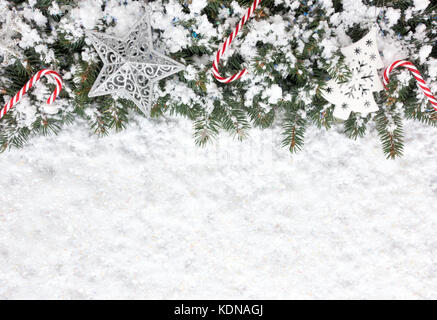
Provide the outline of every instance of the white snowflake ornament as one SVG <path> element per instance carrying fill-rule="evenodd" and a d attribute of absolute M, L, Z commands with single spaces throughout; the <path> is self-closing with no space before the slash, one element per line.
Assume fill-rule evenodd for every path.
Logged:
<path fill-rule="evenodd" d="M 373 28 L 364 38 L 350 46 L 341 49 L 342 54 L 345 56 L 345 61 L 351 72 L 351 79 L 344 82 L 339 82 L 336 80 L 329 80 L 325 89 L 321 92 L 326 100 L 335 105 L 334 114 L 335 117 L 346 121 L 352 111 L 359 112 L 365 116 L 369 113 L 379 110 L 374 98 L 373 93 L 383 90 L 383 85 L 378 74 L 378 69 L 384 68 L 384 66 L 377 47 L 377 29 Z"/>
<path fill-rule="evenodd" d="M 153 49 L 153 42 L 149 15 L 147 14 L 131 29 L 130 33 L 124 39 L 120 39 L 95 32 L 89 33 L 89 37 L 100 57 L 104 61 L 104 65 L 89 94 L 90 97 L 103 96 L 101 95 L 113 94 L 133 101 L 144 114 L 147 114 L 150 109 L 153 97 L 153 85 L 160 80 L 178 72 L 184 69 L 183 65 L 161 54 Z"/>

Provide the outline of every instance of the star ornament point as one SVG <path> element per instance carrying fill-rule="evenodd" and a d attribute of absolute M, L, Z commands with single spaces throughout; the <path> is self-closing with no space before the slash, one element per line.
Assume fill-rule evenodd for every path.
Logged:
<path fill-rule="evenodd" d="M 137 23 L 126 36 L 122 39 L 96 32 L 89 32 L 88 36 L 104 65 L 98 77 L 90 91 L 89 97 L 95 97 L 110 94 L 116 94 L 121 97 L 132 101 L 144 114 L 148 114 L 153 100 L 153 88 L 155 83 L 184 69 L 185 66 L 160 53 L 153 48 L 152 30 L 149 15 L 145 14 Z"/>

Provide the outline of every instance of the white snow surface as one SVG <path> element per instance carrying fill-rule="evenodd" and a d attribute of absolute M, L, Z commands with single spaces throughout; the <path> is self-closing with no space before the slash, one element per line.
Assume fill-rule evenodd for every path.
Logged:
<path fill-rule="evenodd" d="M 436 129 L 412 121 L 405 124 L 406 145 L 404 158 L 393 161 L 384 159 L 374 128 L 365 138 L 355 141 L 347 139 L 338 129 L 327 131 L 309 128 L 304 151 L 293 156 L 279 147 L 280 129 L 252 130 L 250 138 L 242 143 L 222 135 L 217 143 L 202 149 L 193 145 L 191 124 L 185 120 L 168 118 L 157 122 L 138 116 L 126 131 L 100 139 L 89 135 L 84 124 L 76 123 L 57 137 L 35 137 L 25 148 L 0 155 L 0 164 L 3 169 L 0 178 L 0 299 L 110 299 L 196 299 L 251 298 L 270 299 L 382 298 L 437 299 L 437 156 Z"/>

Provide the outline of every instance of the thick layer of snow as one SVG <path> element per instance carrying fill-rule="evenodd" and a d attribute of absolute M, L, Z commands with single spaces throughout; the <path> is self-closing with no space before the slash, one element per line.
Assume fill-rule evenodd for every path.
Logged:
<path fill-rule="evenodd" d="M 218 144 L 201 149 L 194 146 L 190 124 L 178 119 L 157 124 L 139 116 L 138 123 L 122 133 L 101 139 L 89 137 L 84 126 L 78 125 L 66 130 L 58 137 L 36 137 L 25 149 L 0 155 L 0 164 L 3 169 L 0 178 L 0 299 L 33 298 L 359 298 L 437 298 L 437 130 L 412 122 L 406 124 L 406 156 L 396 161 L 385 160 L 374 131 L 362 140 L 352 141 L 335 131 L 310 130 L 304 151 L 292 157 L 278 146 L 278 131 L 252 131 L 250 140 L 242 143 L 223 136 Z"/>

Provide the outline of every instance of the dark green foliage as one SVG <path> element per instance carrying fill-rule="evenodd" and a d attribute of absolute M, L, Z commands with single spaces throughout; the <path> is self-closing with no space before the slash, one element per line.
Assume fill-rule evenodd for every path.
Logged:
<path fill-rule="evenodd" d="M 292 12 L 283 4 L 276 5 L 274 0 L 263 0 L 253 19 L 260 21 L 276 15 L 288 21 L 290 31 L 296 24 L 306 32 L 307 37 L 290 37 L 285 48 L 278 47 L 259 41 L 256 45 L 255 59 L 248 61 L 236 50 L 220 67 L 220 73 L 230 75 L 239 71 L 245 65 L 251 65 L 255 76 L 259 76 L 267 86 L 279 86 L 284 96 L 291 96 L 272 105 L 262 91 L 256 93 L 248 104 L 247 96 L 253 86 L 258 84 L 246 79 L 226 85 L 213 81 L 210 70 L 212 65 L 209 56 L 213 55 L 224 39 L 212 39 L 213 45 L 202 42 L 204 35 L 197 35 L 190 46 L 172 54 L 171 58 L 182 62 L 186 65 L 198 66 L 200 59 L 205 64 L 203 70 L 197 70 L 195 80 L 187 80 L 183 71 L 173 77 L 193 92 L 197 99 L 193 102 L 173 101 L 171 92 L 156 99 L 150 113 L 151 117 L 174 115 L 185 117 L 193 122 L 195 143 L 201 146 L 213 141 L 223 131 L 238 139 L 244 139 L 250 132 L 250 127 L 268 128 L 279 124 L 282 128 L 282 145 L 293 153 L 303 149 L 306 128 L 311 125 L 328 129 L 339 122 L 333 118 L 333 106 L 323 99 L 319 91 L 331 77 L 340 81 L 348 81 L 350 73 L 338 49 L 336 64 L 326 60 L 320 43 L 324 37 L 337 36 L 327 26 L 331 27 L 327 14 L 318 1 L 300 1 L 296 10 Z M 80 56 L 85 50 L 94 51 L 83 38 L 72 40 L 69 34 L 58 31 L 53 41 L 45 45 L 54 52 L 56 64 L 47 66 L 42 56 L 33 48 L 24 51 L 25 59 L 0 70 L 0 96 L 13 96 L 35 72 L 46 66 L 71 73 L 71 77 L 64 80 L 69 92 L 63 91 L 61 96 L 71 102 L 71 108 L 60 111 L 56 114 L 44 114 L 31 91 L 28 96 L 35 101 L 35 107 L 39 111 L 37 118 L 31 126 L 24 128 L 10 112 L 0 122 L 0 146 L 3 151 L 13 147 L 22 147 L 31 136 L 38 134 L 55 134 L 78 117 L 88 120 L 93 134 L 104 135 L 127 128 L 132 112 L 141 113 L 132 102 L 122 99 L 115 100 L 111 95 L 89 99 L 88 94 L 102 67 L 102 62 L 85 62 Z M 375 121 L 384 152 L 389 159 L 402 155 L 403 145 L 402 118 L 414 119 L 428 125 L 437 126 L 437 113 L 429 104 L 424 108 L 423 101 L 419 101 L 414 80 L 407 86 L 402 86 L 393 75 L 389 91 L 375 95 L 381 110 L 377 113 L 364 117 L 354 112 L 344 124 L 344 133 L 353 140 L 366 134 L 368 124 Z M 408 16 L 405 11 L 415 4 L 410 0 L 388 1 L 370 0 L 362 2 L 371 7 L 390 7 L 401 10 L 401 17 L 392 30 L 402 39 L 422 25 L 426 26 L 426 44 L 434 46 L 431 56 L 437 57 L 436 29 L 437 25 L 437 5 L 435 1 L 423 12 Z M 53 34 L 52 27 L 63 19 L 63 13 L 52 15 L 48 12 L 53 0 L 38 0 L 36 6 L 48 20 L 47 26 L 38 26 L 32 21 L 26 22 L 46 37 Z M 232 0 L 209 0 L 202 13 L 207 14 L 209 21 L 216 26 L 223 25 L 225 21 L 218 15 L 225 9 L 233 13 Z M 355 24 L 345 31 L 356 42 L 368 32 L 367 24 Z M 220 89 L 221 96 L 208 105 L 205 101 L 211 92 L 211 84 Z M 176 21 L 174 25 L 190 31 L 195 24 L 194 18 L 184 21 Z M 79 0 L 56 0 L 60 7 L 68 5 L 73 8 L 79 4 Z M 333 0 L 334 11 L 340 14 L 343 10 L 343 1 Z M 115 22 L 103 20 L 99 22 L 99 29 L 103 32 Z M 188 4 L 193 0 L 178 0 L 186 14 L 190 11 Z M 19 10 L 26 2 L 21 0 L 14 0 L 8 2 Z M 240 6 L 247 7 L 252 4 L 253 0 L 235 0 Z M 386 19 L 384 12 L 376 19 L 380 26 L 384 26 Z M 159 83 L 160 90 L 164 91 L 168 83 L 166 78 Z M 243 27 L 238 38 L 244 38 L 250 29 Z M 414 45 L 418 48 L 425 44 L 413 39 Z M 291 52 L 295 60 L 292 64 L 287 53 Z M 159 39 L 164 31 L 154 30 Z M 225 34 L 230 34 L 233 28 L 227 28 Z M 425 67 L 420 70 L 426 75 L 428 71 Z M 419 66 L 421 61 L 412 61 Z M 102 11 L 106 3 L 102 1 Z"/>
<path fill-rule="evenodd" d="M 365 135 L 366 131 L 366 125 L 368 121 L 369 117 L 366 117 L 366 119 L 361 119 L 356 113 L 352 113 L 350 117 L 345 121 L 344 126 L 345 126 L 344 131 L 347 136 L 352 139 L 356 139 Z"/>

